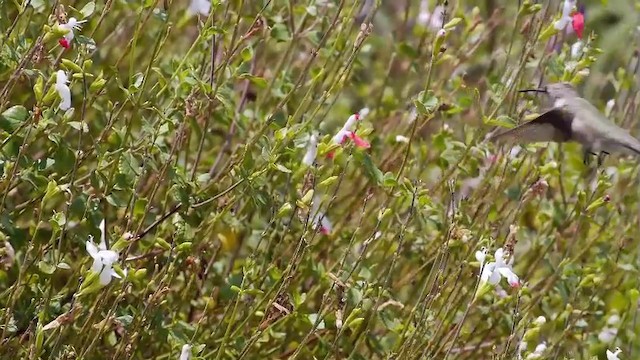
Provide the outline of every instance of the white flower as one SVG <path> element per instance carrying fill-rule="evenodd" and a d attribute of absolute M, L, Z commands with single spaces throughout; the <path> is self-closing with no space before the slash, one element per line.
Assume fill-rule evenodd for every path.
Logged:
<path fill-rule="evenodd" d="M 313 133 L 309 138 L 307 145 L 307 150 L 303 158 L 302 163 L 308 166 L 311 166 L 315 160 L 317 152 L 317 136 Z"/>
<path fill-rule="evenodd" d="M 190 344 L 186 344 L 182 346 L 181 353 L 179 359 L 180 360 L 189 360 L 191 357 L 191 350 L 192 346 Z"/>
<path fill-rule="evenodd" d="M 560 19 L 561 20 L 556 21 L 555 26 L 554 24 L 555 29 L 560 30 L 562 30 L 566 28 L 572 21 L 571 13 L 575 5 L 576 1 L 577 0 L 565 0 L 564 2 L 562 15 Z M 570 26 L 569 29 L 571 29 Z"/>
<path fill-rule="evenodd" d="M 546 318 L 543 316 L 538 316 L 533 322 L 535 325 L 540 326 L 546 323 Z"/>
<path fill-rule="evenodd" d="M 397 135 L 395 139 L 396 142 L 401 143 L 408 143 L 410 139 L 402 135 Z"/>
<path fill-rule="evenodd" d="M 607 349 L 606 352 L 607 360 L 620 360 L 618 357 L 618 353 L 619 355 L 622 351 L 618 346 L 615 351 L 616 352 L 611 352 L 611 351 Z"/>
<path fill-rule="evenodd" d="M 543 355 L 547 348 L 547 346 L 545 342 L 541 342 L 543 343 L 538 344 L 533 352 L 526 357 L 527 360 L 532 359 L 541 359 Z"/>
<path fill-rule="evenodd" d="M 423 0 L 420 7 L 420 11 L 418 15 L 417 22 L 422 25 L 435 30 L 440 29 L 443 25 L 444 14 L 444 10 L 445 10 L 443 6 L 436 6 L 432 14 L 428 8 L 428 0 Z"/>
<path fill-rule="evenodd" d="M 482 247 L 481 250 L 479 250 L 475 252 L 475 256 L 476 260 L 480 262 L 481 266 L 483 265 L 486 259 L 487 249 L 484 247 Z"/>
<path fill-rule="evenodd" d="M 105 239 L 105 223 L 103 219 L 100 224 L 101 236 L 101 241 L 97 246 L 93 243 L 93 239 L 91 236 L 86 243 L 86 250 L 93 259 L 92 271 L 99 273 L 99 278 L 100 284 L 104 286 L 109 284 L 112 277 L 121 278 L 121 276 L 116 273 L 112 266 L 118 259 L 118 254 L 112 250 L 107 250 Z"/>
<path fill-rule="evenodd" d="M 522 148 L 521 146 L 517 145 L 510 150 L 509 157 L 512 159 L 516 158 L 519 153 L 521 152 Z"/>
<path fill-rule="evenodd" d="M 61 101 L 58 108 L 64 111 L 70 108 L 71 104 L 71 95 L 70 90 L 67 84 L 69 83 L 67 76 L 63 70 L 58 70 L 56 74 L 56 80 L 55 89 L 58 93 L 61 99 Z"/>
<path fill-rule="evenodd" d="M 312 224 L 315 226 L 320 226 L 320 230 L 323 234 L 327 235 L 331 233 L 333 228 L 332 224 L 328 218 L 325 213 L 319 210 L 321 200 L 319 196 L 315 196 L 312 203 L 311 215 L 312 219 Z"/>
<path fill-rule="evenodd" d="M 198 14 L 198 13 L 204 16 L 208 16 L 210 11 L 211 4 L 210 0 L 191 0 L 191 2 L 188 8 L 188 12 L 192 14 Z"/>
<path fill-rule="evenodd" d="M 82 26 L 82 24 L 86 22 L 86 20 L 78 21 L 75 17 L 71 17 L 66 24 L 60 24 L 59 27 L 67 31 L 63 37 L 67 40 L 67 44 L 70 44 L 71 42 L 74 38 L 74 30 L 81 30 Z"/>
<path fill-rule="evenodd" d="M 610 325 L 615 325 L 619 323 L 620 321 L 620 316 L 617 314 L 612 314 L 607 320 L 607 324 Z"/>
<path fill-rule="evenodd" d="M 615 106 L 615 99 L 610 99 L 606 104 L 605 111 L 605 115 L 608 116 L 610 115 L 612 111 L 614 106 Z"/>
<path fill-rule="evenodd" d="M 418 115 L 417 108 L 414 106 L 413 106 L 410 111 L 407 120 L 410 124 L 411 123 L 416 120 Z"/>
<path fill-rule="evenodd" d="M 598 339 L 603 343 L 607 344 L 613 342 L 613 341 L 617 335 L 618 328 L 606 327 L 601 330 L 601 331 L 598 335 Z"/>
<path fill-rule="evenodd" d="M 578 39 L 571 47 L 571 57 L 573 58 L 577 58 L 579 57 L 581 52 L 582 52 L 583 46 L 583 42 L 579 40 Z"/>
<path fill-rule="evenodd" d="M 518 354 L 517 360 L 518 359 L 523 359 L 522 354 L 523 352 L 527 350 L 527 347 L 528 345 L 526 341 L 522 341 L 519 343 L 517 355 Z"/>
<path fill-rule="evenodd" d="M 481 282 L 488 282 L 493 285 L 497 285 L 501 278 L 504 276 L 511 287 L 517 287 L 520 285 L 518 276 L 513 272 L 511 264 L 505 263 L 504 256 L 504 250 L 500 248 L 495 251 L 495 262 L 491 262 L 484 266 L 481 276 Z"/>

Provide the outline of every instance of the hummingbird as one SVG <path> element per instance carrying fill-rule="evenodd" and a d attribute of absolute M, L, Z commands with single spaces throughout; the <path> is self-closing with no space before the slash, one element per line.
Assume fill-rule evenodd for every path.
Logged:
<path fill-rule="evenodd" d="M 545 93 L 553 106 L 531 121 L 491 137 L 488 141 L 513 141 L 523 144 L 541 142 L 555 142 L 559 143 L 572 142 L 580 143 L 583 148 L 584 164 L 588 165 L 590 161 L 590 155 L 598 156 L 598 168 L 602 165 L 604 156 L 614 152 L 621 152 L 631 154 L 640 155 L 640 141 L 634 137 L 626 130 L 618 126 L 611 121 L 586 99 L 582 98 L 571 84 L 566 82 L 548 84 L 544 88 L 519 90 L 519 92 L 532 92 Z"/>

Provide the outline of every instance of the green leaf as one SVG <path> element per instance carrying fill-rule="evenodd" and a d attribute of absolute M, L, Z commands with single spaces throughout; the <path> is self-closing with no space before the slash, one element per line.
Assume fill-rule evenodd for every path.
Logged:
<path fill-rule="evenodd" d="M 52 264 L 50 264 L 44 261 L 39 261 L 38 264 L 38 269 L 43 273 L 49 275 L 53 274 L 55 272 L 56 268 L 57 267 Z"/>
<path fill-rule="evenodd" d="M 267 87 L 267 82 L 264 78 L 256 76 L 246 73 L 239 75 L 240 80 L 241 79 L 247 79 L 252 83 L 258 87 L 263 89 Z"/>
<path fill-rule="evenodd" d="M 291 173 L 292 171 L 286 167 L 280 164 L 275 164 L 276 169 L 284 173 Z"/>
<path fill-rule="evenodd" d="M 399 46 L 399 52 L 402 54 L 407 56 L 408 58 L 415 59 L 419 56 L 419 52 L 413 47 L 409 44 L 405 42 L 401 42 Z"/>
<path fill-rule="evenodd" d="M 106 197 L 107 202 L 112 205 L 117 207 L 121 207 L 123 208 L 127 206 L 129 201 L 130 197 L 128 193 L 124 191 L 114 191 Z"/>
<path fill-rule="evenodd" d="M 50 180 L 47 185 L 47 186 L 44 197 L 43 197 L 42 201 L 43 205 L 45 203 L 56 195 L 61 192 L 61 190 L 58 186 L 56 182 L 54 180 Z"/>
<path fill-rule="evenodd" d="M 484 124 L 488 125 L 504 127 L 508 128 L 512 128 L 516 126 L 516 122 L 513 119 L 506 115 L 501 115 L 496 118 L 486 118 L 486 116 L 483 120 Z"/>
<path fill-rule="evenodd" d="M 446 24 L 445 24 L 443 28 L 448 31 L 455 28 L 462 20 L 461 18 L 457 17 L 451 20 Z"/>
<path fill-rule="evenodd" d="M 80 13 L 82 13 L 84 19 L 92 15 L 95 10 L 95 2 L 92 1 L 88 3 L 80 10 Z"/>
<path fill-rule="evenodd" d="M 433 93 L 430 89 L 429 91 L 423 91 L 419 93 L 418 98 L 413 101 L 419 113 L 423 115 L 427 115 L 433 113 L 436 109 L 438 105 L 439 101 L 437 97 Z"/>
<path fill-rule="evenodd" d="M 8 109 L 3 112 L 0 116 L 0 129 L 4 130 L 8 132 L 12 132 L 20 126 L 28 117 L 28 113 L 27 109 L 23 106 L 19 105 L 15 105 Z"/>
<path fill-rule="evenodd" d="M 371 158 L 367 153 L 359 152 L 355 152 L 354 155 L 356 162 L 362 166 L 366 174 L 369 178 L 373 180 L 379 185 L 383 184 L 384 177 L 383 173 L 377 167 L 373 162 Z"/>

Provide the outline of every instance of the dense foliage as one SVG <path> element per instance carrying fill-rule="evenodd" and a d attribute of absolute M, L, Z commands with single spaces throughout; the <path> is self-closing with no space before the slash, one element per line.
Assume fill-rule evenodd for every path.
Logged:
<path fill-rule="evenodd" d="M 637 134 L 640 79 L 638 1 L 584 1 L 584 34 L 563 1 L 476 1 L 212 0 L 0 1 L 0 20 L 0 358 L 14 359 L 575 359 L 636 358 L 640 352 L 638 315 L 640 195 L 637 159 L 615 153 L 601 166 L 585 165 L 578 144 L 539 144 L 511 147 L 488 143 L 485 136 L 531 119 L 544 104 L 541 97 L 516 90 L 566 80 L 618 124 Z"/>

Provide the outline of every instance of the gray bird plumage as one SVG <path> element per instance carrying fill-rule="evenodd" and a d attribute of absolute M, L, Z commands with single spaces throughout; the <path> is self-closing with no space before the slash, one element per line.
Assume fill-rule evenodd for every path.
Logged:
<path fill-rule="evenodd" d="M 581 97 L 570 83 L 555 83 L 547 85 L 544 89 L 528 90 L 521 91 L 534 91 L 546 93 L 553 106 L 533 120 L 509 130 L 491 137 L 489 141 L 500 141 L 505 140 L 523 144 L 538 142 L 577 142 L 583 145 L 586 164 L 590 154 L 598 155 L 598 163 L 601 164 L 603 155 L 618 152 L 640 155 L 640 141 L 608 119 L 588 101 Z"/>

